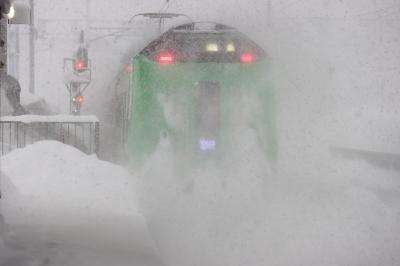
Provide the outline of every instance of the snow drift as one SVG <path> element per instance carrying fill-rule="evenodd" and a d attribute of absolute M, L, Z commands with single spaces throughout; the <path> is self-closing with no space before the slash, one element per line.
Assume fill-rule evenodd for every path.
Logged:
<path fill-rule="evenodd" d="M 1 156 L 2 198 L 2 211 L 6 221 L 14 231 L 25 238 L 34 241 L 67 242 L 71 244 L 85 245 L 97 248 L 128 249 L 149 248 L 151 244 L 147 234 L 146 224 L 143 216 L 139 213 L 135 203 L 134 183 L 132 177 L 122 168 L 107 162 L 99 160 L 93 155 L 89 156 L 74 148 L 55 141 L 41 141 L 22 149 L 18 149 L 2 157 Z"/>

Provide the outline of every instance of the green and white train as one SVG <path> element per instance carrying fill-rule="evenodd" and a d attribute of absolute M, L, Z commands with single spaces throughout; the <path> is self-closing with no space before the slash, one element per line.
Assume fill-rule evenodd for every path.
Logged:
<path fill-rule="evenodd" d="M 265 52 L 254 42 L 234 28 L 221 24 L 205 22 L 185 24 L 172 28 L 147 45 L 140 53 L 133 57 L 128 92 L 130 103 L 126 111 L 125 150 L 131 162 L 140 163 L 157 150 L 161 142 L 168 142 L 174 154 L 195 160 L 211 159 L 216 160 L 229 156 L 229 147 L 234 147 L 236 143 L 243 140 L 239 128 L 245 127 L 253 131 L 260 147 L 273 165 L 277 162 L 277 140 L 274 92 L 270 76 L 271 69 L 270 62 Z"/>

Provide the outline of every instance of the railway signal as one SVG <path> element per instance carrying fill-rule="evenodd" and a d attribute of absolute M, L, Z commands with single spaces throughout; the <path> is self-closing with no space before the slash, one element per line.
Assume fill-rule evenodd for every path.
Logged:
<path fill-rule="evenodd" d="M 64 81 L 66 86 L 69 93 L 70 113 L 75 115 L 79 115 L 82 106 L 84 102 L 84 98 L 83 94 L 91 82 L 91 61 L 88 56 L 88 49 L 84 39 L 84 33 L 82 30 L 80 37 L 79 45 L 77 49 L 74 53 L 72 58 L 64 58 L 64 64 L 63 68 L 64 72 Z"/>
<path fill-rule="evenodd" d="M 84 99 L 83 95 L 79 94 L 75 96 L 74 95 L 73 100 L 74 102 L 80 105 L 82 105 L 84 101 Z"/>
<path fill-rule="evenodd" d="M 81 47 L 80 46 L 75 54 L 73 65 L 74 71 L 79 72 L 83 72 L 87 70 L 89 66 L 88 51 L 86 47 Z"/>
<path fill-rule="evenodd" d="M 82 92 L 78 92 L 75 96 L 72 97 L 71 102 L 71 113 L 77 115 L 81 114 L 80 113 L 81 108 L 84 102 L 84 96 L 80 93 Z"/>

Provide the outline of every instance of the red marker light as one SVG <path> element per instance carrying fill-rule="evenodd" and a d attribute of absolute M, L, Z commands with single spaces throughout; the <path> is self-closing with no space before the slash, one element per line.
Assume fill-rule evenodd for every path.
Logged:
<path fill-rule="evenodd" d="M 240 59 L 242 63 L 252 63 L 254 60 L 254 56 L 252 54 L 248 53 L 245 53 L 241 55 Z"/>
<path fill-rule="evenodd" d="M 174 63 L 175 61 L 175 55 L 171 53 L 162 53 L 158 55 L 158 62 L 161 63 Z"/>
<path fill-rule="evenodd" d="M 130 64 L 126 64 L 124 67 L 125 74 L 126 73 L 132 73 L 133 71 L 133 66 Z"/>

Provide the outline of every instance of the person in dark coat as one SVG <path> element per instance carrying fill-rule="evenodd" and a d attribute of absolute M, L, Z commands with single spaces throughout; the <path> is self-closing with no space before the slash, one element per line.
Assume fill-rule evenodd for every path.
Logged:
<path fill-rule="evenodd" d="M 10 75 L 6 74 L 2 74 L 0 77 L 0 86 L 2 91 L 1 96 L 5 95 L 7 99 L 1 99 L 3 105 L 5 100 L 8 100 L 9 106 L 10 104 L 13 110 L 11 115 L 21 115 L 29 113 L 25 110 L 25 109 L 20 103 L 20 98 L 21 88 L 19 82 L 15 78 Z"/>
<path fill-rule="evenodd" d="M 11 4 L 10 0 L 0 0 L 0 19 L 1 19 L 3 15 L 8 14 L 10 10 Z"/>

